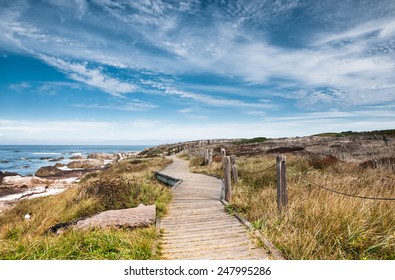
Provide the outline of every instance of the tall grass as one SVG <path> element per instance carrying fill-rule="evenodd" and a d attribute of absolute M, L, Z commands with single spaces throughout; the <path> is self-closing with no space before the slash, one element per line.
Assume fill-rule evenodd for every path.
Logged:
<path fill-rule="evenodd" d="M 274 157 L 263 156 L 258 158 L 238 158 L 239 183 L 233 186 L 233 195 L 228 209 L 236 211 L 252 222 L 254 226 L 265 234 L 283 253 L 289 259 L 395 259 L 395 201 L 380 201 L 352 198 L 329 192 L 318 187 L 314 184 L 320 185 L 350 194 L 373 197 L 395 197 L 395 175 L 391 169 L 361 169 L 356 163 L 347 163 L 336 161 L 331 158 L 313 158 L 297 156 L 287 156 L 289 200 L 288 208 L 282 214 L 277 211 L 275 172 L 274 167 L 264 172 L 259 172 L 274 164 Z M 200 160 L 194 160 L 191 165 L 192 169 L 198 172 L 222 174 L 221 164 L 215 164 L 211 167 L 199 166 Z"/>
<path fill-rule="evenodd" d="M 128 208 L 137 206 L 141 203 L 146 204 L 157 204 L 157 215 L 161 216 L 166 213 L 167 205 L 171 199 L 171 193 L 168 188 L 157 182 L 153 175 L 153 171 L 164 168 L 170 161 L 157 158 L 142 160 L 126 160 L 105 171 L 91 174 L 87 176 L 78 184 L 58 195 L 20 201 L 15 207 L 3 213 L 0 217 L 0 259 L 119 259 L 126 258 L 149 259 L 158 257 L 151 252 L 151 246 L 157 237 L 153 228 L 138 230 L 98 230 L 84 231 L 70 230 L 58 236 L 46 232 L 50 227 L 59 223 L 64 223 L 105 210 Z M 26 213 L 31 213 L 31 219 L 26 221 L 23 217 Z M 126 244 L 128 249 L 121 248 Z"/>

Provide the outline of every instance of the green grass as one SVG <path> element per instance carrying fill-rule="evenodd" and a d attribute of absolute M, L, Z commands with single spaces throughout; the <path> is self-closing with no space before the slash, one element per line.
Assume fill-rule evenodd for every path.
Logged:
<path fill-rule="evenodd" d="M 240 181 L 232 187 L 233 195 L 227 210 L 237 212 L 249 220 L 252 224 L 272 241 L 288 259 L 395 259 L 395 201 L 376 201 L 345 197 L 321 189 L 307 182 L 290 170 L 291 168 L 306 177 L 313 182 L 344 192 L 357 195 L 379 197 L 395 197 L 395 175 L 391 169 L 361 169 L 357 164 L 340 162 L 325 158 L 294 156 L 287 156 L 289 196 L 289 202 L 287 210 L 280 214 L 277 209 L 276 196 L 276 181 L 275 168 L 263 171 L 275 163 L 274 157 L 265 156 L 259 157 L 239 157 L 237 163 Z M 200 160 L 192 160 L 191 169 L 197 172 L 213 174 L 217 175 L 222 173 L 221 163 L 214 163 L 209 167 L 200 165 Z"/>
<path fill-rule="evenodd" d="M 330 132 L 322 133 L 314 135 L 314 136 L 331 137 L 335 137 L 354 136 L 358 136 L 365 135 L 374 136 L 391 135 L 395 135 L 395 129 L 391 129 L 393 130 L 384 130 L 364 131 L 360 132 L 354 131 L 344 131 L 339 133 L 335 132 Z"/>
<path fill-rule="evenodd" d="M 130 259 L 150 259 L 157 258 L 152 247 L 157 237 L 153 228 L 137 230 L 119 230 L 115 229 L 86 231 L 80 230 L 67 230 L 59 236 L 47 233 L 48 229 L 55 224 L 69 222 L 73 220 L 107 210 L 135 207 L 142 203 L 146 205 L 151 204 L 156 204 L 158 217 L 164 215 L 171 198 L 171 191 L 155 180 L 153 171 L 163 168 L 169 164 L 168 160 L 156 158 L 157 159 L 133 160 L 126 160 L 105 171 L 88 175 L 77 185 L 56 196 L 50 196 L 21 201 L 13 208 L 3 213 L 0 217 L 0 259 L 7 259 Z M 31 213 L 32 217 L 28 222 L 22 217 L 27 213 Z"/>
<path fill-rule="evenodd" d="M 145 260 L 157 258 L 153 252 L 154 241 L 158 237 L 154 226 L 146 229 L 127 230 L 123 229 L 110 229 L 85 231 L 75 230 L 69 230 L 59 236 L 46 235 L 33 238 L 26 238 L 8 241 L 1 246 L 0 259 L 27 260 L 46 260 L 50 259 L 73 260 L 96 260 L 105 259 L 109 260 L 126 259 Z"/>
<path fill-rule="evenodd" d="M 248 139 L 242 139 L 234 142 L 232 143 L 238 145 L 242 144 L 246 144 L 257 143 L 266 142 L 268 139 L 264 137 L 258 137 L 254 138 Z"/>

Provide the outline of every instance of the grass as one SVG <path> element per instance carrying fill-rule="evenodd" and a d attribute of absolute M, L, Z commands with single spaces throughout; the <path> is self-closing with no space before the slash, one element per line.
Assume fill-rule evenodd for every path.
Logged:
<path fill-rule="evenodd" d="M 104 259 L 108 260 L 125 259 L 135 259 L 140 260 L 155 259 L 156 257 L 153 252 L 154 241 L 157 237 L 156 229 L 153 227 L 145 229 L 137 229 L 132 231 L 123 229 L 119 230 L 115 229 L 93 230 L 88 231 L 70 230 L 59 236 L 52 236 L 48 235 L 31 238 L 27 238 L 8 241 L 3 246 L 0 254 L 1 259 L 34 260 L 64 259 L 71 260 L 97 260 Z"/>
<path fill-rule="evenodd" d="M 274 157 L 267 156 L 238 158 L 239 183 L 233 186 L 233 196 L 228 207 L 228 211 L 236 211 L 249 220 L 253 225 L 270 239 L 288 259 L 395 259 L 395 201 L 375 201 L 346 197 L 323 190 L 306 181 L 300 176 L 295 174 L 301 174 L 310 181 L 340 191 L 356 195 L 379 197 L 395 197 L 395 175 L 390 168 L 376 169 L 362 169 L 357 163 L 347 163 L 336 160 L 332 157 L 307 157 L 287 155 L 287 162 L 288 170 L 289 202 L 287 210 L 282 213 L 278 213 L 276 201 L 276 187 L 275 168 L 261 172 L 275 163 Z M 191 169 L 198 172 L 222 175 L 221 163 L 215 163 L 209 167 L 201 165 L 201 159 L 193 159 L 191 163 Z"/>
<path fill-rule="evenodd" d="M 378 136 L 387 135 L 395 135 L 395 130 L 391 129 L 392 130 L 384 130 L 364 131 L 360 132 L 352 131 L 344 131 L 339 133 L 335 132 L 330 132 L 318 134 L 317 134 L 313 136 L 332 137 L 334 136 L 337 137 L 351 136 L 366 135 Z"/>
<path fill-rule="evenodd" d="M 266 142 L 268 139 L 264 137 L 254 137 L 256 138 L 246 139 L 241 139 L 237 141 L 233 142 L 233 144 L 239 145 L 243 144 L 247 144 L 256 143 Z"/>
<path fill-rule="evenodd" d="M 169 164 L 168 160 L 156 158 L 141 160 L 127 160 L 115 165 L 108 170 L 88 175 L 77 185 L 56 196 L 50 196 L 21 201 L 13 208 L 4 212 L 0 219 L 0 259 L 152 259 L 157 257 L 153 252 L 152 247 L 157 237 L 154 229 L 150 228 L 135 230 L 118 230 L 114 229 L 102 230 L 69 230 L 59 236 L 47 233 L 48 228 L 58 223 L 62 223 L 107 210 L 134 207 L 140 204 L 156 204 L 158 217 L 164 215 L 167 210 L 167 205 L 171 199 L 171 193 L 169 189 L 157 182 L 153 176 L 153 171 L 163 168 Z M 32 218 L 26 221 L 23 217 L 26 213 L 30 213 Z"/>

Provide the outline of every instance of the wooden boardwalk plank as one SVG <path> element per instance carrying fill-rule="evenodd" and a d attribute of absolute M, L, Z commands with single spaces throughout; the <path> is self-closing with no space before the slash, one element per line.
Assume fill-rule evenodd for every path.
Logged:
<path fill-rule="evenodd" d="M 188 162 L 172 156 L 173 163 L 162 172 L 167 175 L 184 180 L 174 191 L 173 201 L 169 209 L 168 215 L 162 219 L 161 223 L 162 237 L 162 254 L 164 259 L 255 259 L 269 259 L 269 255 L 263 249 L 258 247 L 252 242 L 246 229 L 235 217 L 225 212 L 223 204 L 219 201 L 222 185 L 222 181 L 216 178 L 200 174 L 194 174 L 189 172 Z"/>

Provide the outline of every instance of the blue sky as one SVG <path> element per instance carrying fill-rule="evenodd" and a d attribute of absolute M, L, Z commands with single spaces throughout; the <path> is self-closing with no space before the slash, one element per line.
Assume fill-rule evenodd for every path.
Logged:
<path fill-rule="evenodd" d="M 395 129 L 395 1 L 308 1 L 220 0 L 216 1 L 82 0 L 33 1 L 21 0 L 0 0 L 0 144 L 122 144 L 153 143 L 212 138 L 232 138 L 301 136 L 330 131 Z"/>

